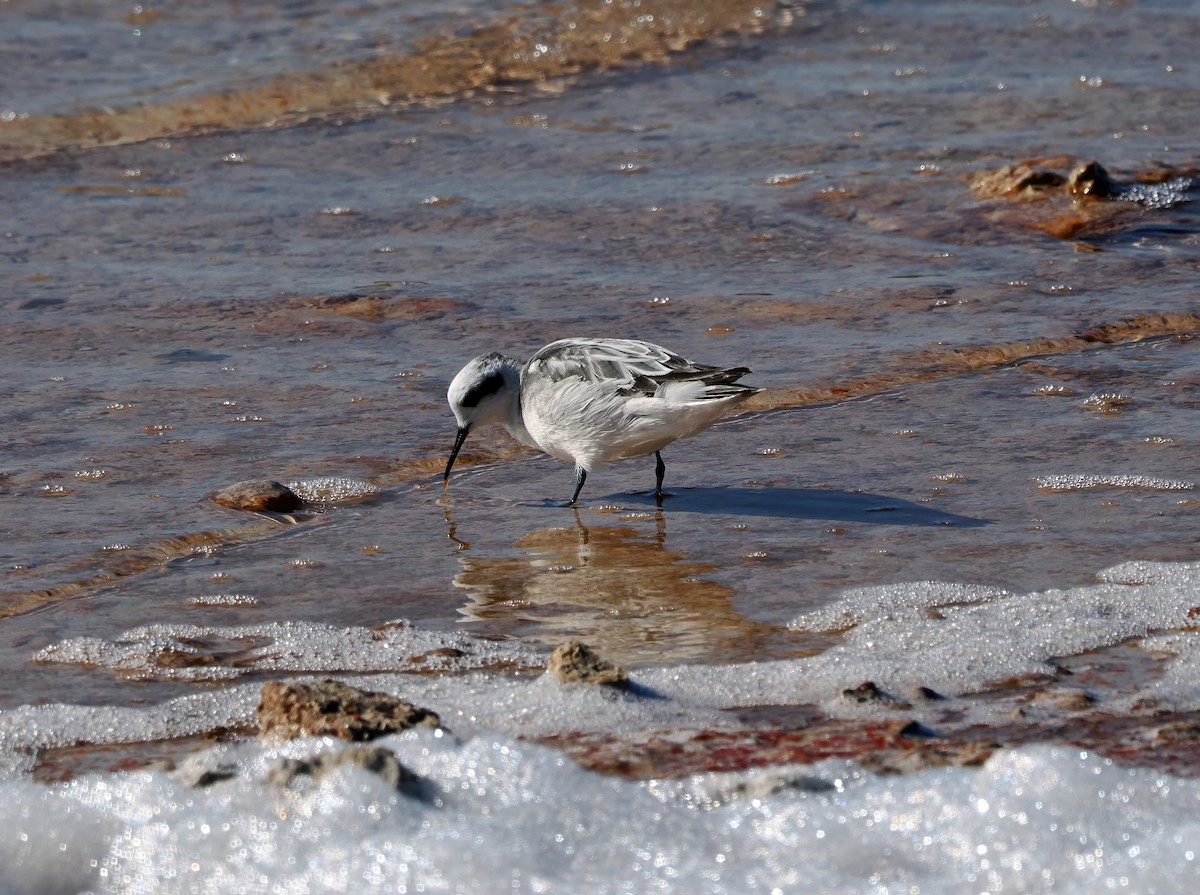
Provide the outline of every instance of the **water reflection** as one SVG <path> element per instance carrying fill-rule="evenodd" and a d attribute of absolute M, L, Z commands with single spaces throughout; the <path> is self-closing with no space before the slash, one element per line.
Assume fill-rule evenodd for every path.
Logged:
<path fill-rule="evenodd" d="M 535 529 L 513 543 L 518 555 L 487 556 L 476 553 L 454 520 L 450 501 L 444 503 L 449 538 L 458 545 L 461 568 L 453 583 L 467 592 L 467 600 L 458 611 L 485 636 L 521 637 L 551 646 L 572 638 L 583 639 L 612 659 L 625 664 L 695 660 L 714 656 L 751 655 L 781 635 L 778 628 L 751 621 L 738 612 L 733 603 L 734 589 L 703 578 L 719 566 L 691 559 L 686 552 L 667 548 L 667 515 L 661 511 L 614 525 L 585 525 L 575 509 L 572 526 Z"/>

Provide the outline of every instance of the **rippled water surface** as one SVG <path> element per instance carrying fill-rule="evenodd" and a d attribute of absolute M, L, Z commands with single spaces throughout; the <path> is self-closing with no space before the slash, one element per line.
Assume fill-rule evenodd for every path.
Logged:
<path fill-rule="evenodd" d="M 372 626 L 397 618 L 545 647 L 579 635 L 629 666 L 803 655 L 827 648 L 832 636 L 788 630 L 786 622 L 851 586 L 931 579 L 1030 589 L 1082 584 L 1114 561 L 1196 559 L 1200 360 L 1195 335 L 1200 247 L 1191 175 L 1197 162 L 1195 54 L 1200 18 L 1190 3 L 980 3 L 818 3 L 800 7 L 667 5 L 625 33 L 586 8 L 356 4 L 314 7 L 238 4 L 107 12 L 82 4 L 5 4 L 6 92 L 0 98 L 0 367 L 2 371 L 0 708 L 45 701 L 133 704 L 185 693 L 194 684 L 28 660 L 46 645 L 84 634 L 113 639 L 141 623 L 229 626 L 285 619 Z M 472 437 L 447 492 L 438 478 L 454 435 L 444 389 L 467 358 L 494 349 L 520 357 L 571 334 L 647 338 L 702 362 L 750 366 L 763 392 L 742 415 L 666 452 L 668 499 L 660 512 L 651 501 L 652 461 L 632 460 L 593 473 L 577 510 L 563 508 L 574 481 L 567 465 L 515 449 L 501 431 Z M 988 199 L 970 189 L 973 176 L 1024 160 L 1061 173 L 1093 158 L 1119 179 L 1166 183 L 1163 209 L 1095 199 Z M 272 477 L 329 498 L 292 522 L 222 509 L 207 496 L 235 480 Z M 214 638 L 203 655 L 238 649 Z"/>

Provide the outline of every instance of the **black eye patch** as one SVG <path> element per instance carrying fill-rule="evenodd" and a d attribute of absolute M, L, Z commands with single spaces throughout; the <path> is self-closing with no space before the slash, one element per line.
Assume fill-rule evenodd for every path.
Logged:
<path fill-rule="evenodd" d="M 487 376 L 471 387 L 460 401 L 462 407 L 476 407 L 481 401 L 489 396 L 498 392 L 504 385 L 504 378 L 501 373 L 497 372 Z"/>

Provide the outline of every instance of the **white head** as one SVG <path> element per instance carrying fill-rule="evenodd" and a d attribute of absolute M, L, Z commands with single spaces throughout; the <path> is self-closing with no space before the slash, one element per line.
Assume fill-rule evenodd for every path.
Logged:
<path fill-rule="evenodd" d="M 457 436 L 444 475 L 444 486 L 448 482 L 452 466 L 469 432 L 477 426 L 509 422 L 519 401 L 520 385 L 520 368 L 515 360 L 496 353 L 477 357 L 464 366 L 451 382 L 447 395 L 448 402 L 458 424 Z"/>

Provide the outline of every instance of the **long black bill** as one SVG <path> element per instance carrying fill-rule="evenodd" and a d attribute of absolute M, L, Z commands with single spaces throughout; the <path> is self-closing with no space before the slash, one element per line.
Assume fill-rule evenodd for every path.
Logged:
<path fill-rule="evenodd" d="M 445 488 L 448 484 L 452 468 L 462 446 L 467 438 L 469 431 L 469 426 L 463 426 L 457 430 L 456 438 L 444 474 L 443 487 Z"/>

